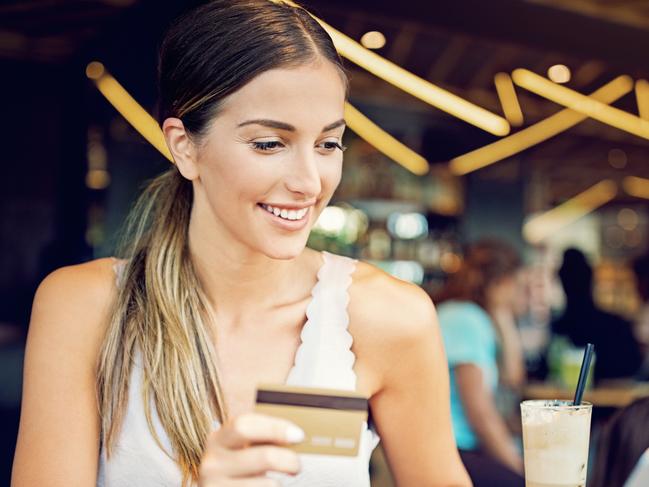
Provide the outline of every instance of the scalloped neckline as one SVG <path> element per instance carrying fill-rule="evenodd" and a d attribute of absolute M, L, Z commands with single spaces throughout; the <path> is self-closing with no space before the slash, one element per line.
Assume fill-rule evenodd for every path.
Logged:
<path fill-rule="evenodd" d="M 295 353 L 293 360 L 293 364 L 283 382 L 284 385 L 291 385 L 293 376 L 295 375 L 299 365 L 300 366 L 299 357 L 304 354 L 300 353 L 306 346 L 304 338 L 306 329 L 312 327 L 312 317 L 310 316 L 309 309 L 313 308 L 313 304 L 317 299 L 319 294 L 317 289 L 320 287 L 325 267 L 329 264 L 328 252 L 322 250 L 320 254 L 322 262 L 318 269 L 316 276 L 316 281 L 310 292 L 311 296 L 305 310 L 306 319 L 300 331 L 300 341 Z"/>

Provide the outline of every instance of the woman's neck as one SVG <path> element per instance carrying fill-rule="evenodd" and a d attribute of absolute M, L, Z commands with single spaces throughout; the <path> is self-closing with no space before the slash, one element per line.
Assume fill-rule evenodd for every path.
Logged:
<path fill-rule="evenodd" d="M 303 273 L 295 272 L 303 255 L 289 260 L 273 259 L 265 255 L 247 248 L 239 242 L 223 238 L 223 232 L 207 229 L 202 225 L 189 225 L 189 250 L 195 270 L 207 297 L 219 318 L 234 322 L 247 321 L 246 317 L 257 316 L 262 312 L 291 301 L 306 289 L 308 276 Z"/>

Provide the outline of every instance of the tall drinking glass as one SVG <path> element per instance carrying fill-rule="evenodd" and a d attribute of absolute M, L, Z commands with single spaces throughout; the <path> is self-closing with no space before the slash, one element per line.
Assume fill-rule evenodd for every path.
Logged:
<path fill-rule="evenodd" d="M 572 405 L 572 401 L 546 400 L 522 401 L 521 407 L 526 487 L 586 487 L 589 440 L 592 409 L 592 404 L 584 402 L 577 406 Z"/>

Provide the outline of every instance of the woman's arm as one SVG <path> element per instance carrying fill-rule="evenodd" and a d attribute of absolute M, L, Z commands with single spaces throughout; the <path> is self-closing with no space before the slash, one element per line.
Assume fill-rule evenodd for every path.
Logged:
<path fill-rule="evenodd" d="M 99 419 L 95 390 L 95 365 L 109 305 L 114 288 L 110 259 L 104 259 L 86 264 L 59 269 L 47 277 L 40 285 L 34 299 L 25 355 L 23 392 L 20 425 L 12 475 L 12 487 L 83 487 L 96 486 L 99 445 Z"/>
<path fill-rule="evenodd" d="M 363 357 L 382 377 L 380 389 L 370 400 L 372 416 L 382 440 L 384 450 L 396 485 L 405 487 L 470 486 L 471 482 L 458 454 L 451 427 L 448 369 L 433 305 L 428 296 L 418 287 L 388 278 L 382 278 L 375 285 L 368 286 L 364 301 L 370 305 L 363 312 L 364 321 L 360 325 L 360 337 Z"/>
<path fill-rule="evenodd" d="M 457 364 L 453 370 L 457 386 L 464 411 L 471 427 L 478 437 L 482 447 L 494 458 L 518 473 L 523 473 L 523 462 L 514 445 L 504 421 L 496 409 L 491 393 L 484 384 L 482 371 L 476 364 Z"/>

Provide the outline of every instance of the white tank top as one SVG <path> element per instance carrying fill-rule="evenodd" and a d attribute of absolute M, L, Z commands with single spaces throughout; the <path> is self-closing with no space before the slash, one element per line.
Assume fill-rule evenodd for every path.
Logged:
<path fill-rule="evenodd" d="M 356 260 L 323 252 L 323 259 L 306 313 L 307 319 L 301 333 L 301 343 L 296 353 L 294 364 L 287 378 L 287 384 L 308 387 L 331 388 L 356 391 L 356 375 L 353 369 L 355 356 L 351 349 L 353 339 L 348 330 L 349 317 L 347 310 L 349 299 L 348 291 Z M 164 450 L 159 447 L 151 434 L 146 420 L 141 392 L 142 376 L 142 365 L 137 358 L 133 364 L 126 415 L 110 459 L 106 459 L 105 450 L 101 449 L 97 487 L 181 487 L 182 473 L 173 458 L 171 444 L 152 405 L 152 421 Z M 302 470 L 296 477 L 270 472 L 267 476 L 280 480 L 281 486 L 310 487 L 370 487 L 369 460 L 373 450 L 379 442 L 379 437 L 371 423 L 364 423 L 357 457 L 330 456 L 305 454 L 300 456 Z M 119 283 L 122 267 L 117 263 L 115 267 Z"/>

